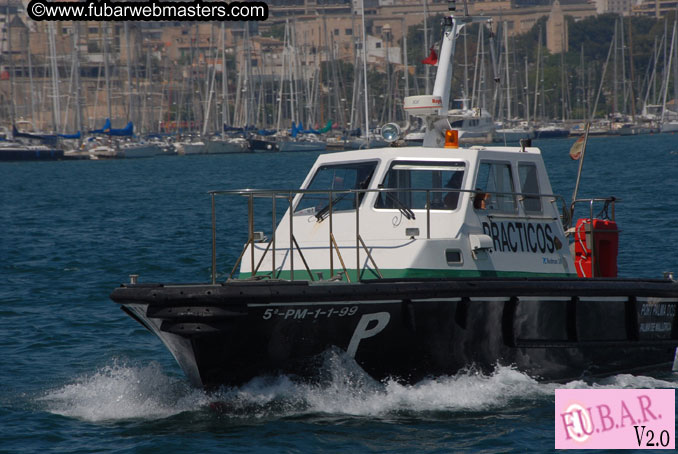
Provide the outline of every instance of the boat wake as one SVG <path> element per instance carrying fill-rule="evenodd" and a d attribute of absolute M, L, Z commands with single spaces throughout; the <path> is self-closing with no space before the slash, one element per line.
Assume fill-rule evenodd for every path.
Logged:
<path fill-rule="evenodd" d="M 91 374 L 78 377 L 74 382 L 46 392 L 39 398 L 39 402 L 51 413 L 92 422 L 111 421 L 129 419 L 162 419 L 187 411 L 193 411 L 209 403 L 209 398 L 203 391 L 191 387 L 182 379 L 170 376 L 164 372 L 157 362 L 143 367 L 133 366 L 117 360 L 110 365 L 104 367 Z"/>
<path fill-rule="evenodd" d="M 405 385 L 393 380 L 379 382 L 372 379 L 348 356 L 331 350 L 325 356 L 321 380 L 315 383 L 299 382 L 288 376 L 257 377 L 241 387 L 225 388 L 210 393 L 191 387 L 183 378 L 167 375 L 157 363 L 142 367 L 116 362 L 59 388 L 47 392 L 38 400 L 51 413 L 93 422 L 139 419 L 157 420 L 188 412 L 208 412 L 223 417 L 242 419 L 271 419 L 289 417 L 319 416 L 380 417 L 387 418 L 405 416 L 422 417 L 460 413 L 498 411 L 526 406 L 553 405 L 555 388 L 678 388 L 678 376 L 672 375 L 665 380 L 650 377 L 622 374 L 593 382 L 573 381 L 566 384 L 542 383 L 510 367 L 498 366 L 492 374 L 483 374 L 471 368 L 455 375 L 428 379 L 412 385 Z"/>

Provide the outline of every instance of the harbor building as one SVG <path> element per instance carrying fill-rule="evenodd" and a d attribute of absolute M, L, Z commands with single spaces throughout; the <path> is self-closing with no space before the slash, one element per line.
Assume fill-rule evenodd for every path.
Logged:
<path fill-rule="evenodd" d="M 658 19 L 666 17 L 667 13 L 675 12 L 678 4 L 675 0 L 640 0 L 631 8 L 631 14 L 637 16 L 642 16 L 653 17 Z"/>
<path fill-rule="evenodd" d="M 567 22 L 559 1 L 560 0 L 555 0 L 549 15 L 546 26 L 547 49 L 554 54 L 568 51 L 568 31 Z"/>

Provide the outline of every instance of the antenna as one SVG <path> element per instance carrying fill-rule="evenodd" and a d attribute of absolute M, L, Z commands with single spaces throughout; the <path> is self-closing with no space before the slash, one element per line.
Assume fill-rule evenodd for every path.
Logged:
<path fill-rule="evenodd" d="M 427 132 L 425 136 L 423 146 L 428 147 L 441 147 L 445 144 L 444 130 L 451 129 L 448 119 L 448 111 L 452 73 L 452 66 L 455 50 L 456 39 L 464 26 L 474 23 L 490 23 L 492 18 L 484 16 L 456 16 L 452 13 L 443 20 L 442 38 L 434 87 L 432 95 L 412 96 L 405 98 L 403 107 L 408 114 L 420 117 L 425 121 Z M 447 0 L 448 8 L 451 12 L 456 11 L 456 0 Z"/>

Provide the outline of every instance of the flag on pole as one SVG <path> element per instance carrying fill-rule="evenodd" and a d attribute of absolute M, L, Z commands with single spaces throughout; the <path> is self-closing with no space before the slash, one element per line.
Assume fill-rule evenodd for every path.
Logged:
<path fill-rule="evenodd" d="M 585 135 L 581 135 L 575 142 L 572 146 L 569 153 L 571 159 L 575 160 L 579 160 L 582 154 L 584 147 L 584 143 Z"/>
<path fill-rule="evenodd" d="M 435 65 L 437 65 L 438 61 L 438 57 L 433 47 L 430 48 L 430 53 L 428 57 L 421 61 L 422 64 Z"/>

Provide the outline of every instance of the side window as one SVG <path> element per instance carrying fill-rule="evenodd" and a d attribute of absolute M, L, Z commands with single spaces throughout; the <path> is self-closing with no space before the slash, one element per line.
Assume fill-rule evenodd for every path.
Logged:
<path fill-rule="evenodd" d="M 524 194 L 540 194 L 540 190 L 537 175 L 537 166 L 533 163 L 519 163 L 518 167 L 521 192 Z M 523 195 L 523 206 L 526 213 L 541 213 L 542 211 L 541 197 L 534 195 Z"/>
<path fill-rule="evenodd" d="M 397 208 L 420 209 L 426 209 L 427 199 L 426 190 L 429 191 L 430 210 L 454 210 L 458 207 L 466 163 L 460 162 L 430 162 L 396 161 L 391 166 L 385 177 L 381 187 L 398 191 L 381 192 L 375 204 L 375 208 L 383 208 L 392 209 Z"/>
<path fill-rule="evenodd" d="M 515 193 L 510 164 L 504 163 L 482 162 L 479 168 L 474 189 L 478 191 L 474 198 L 474 207 L 477 209 L 484 209 L 501 212 L 510 213 L 515 213 L 517 210 Z"/>

